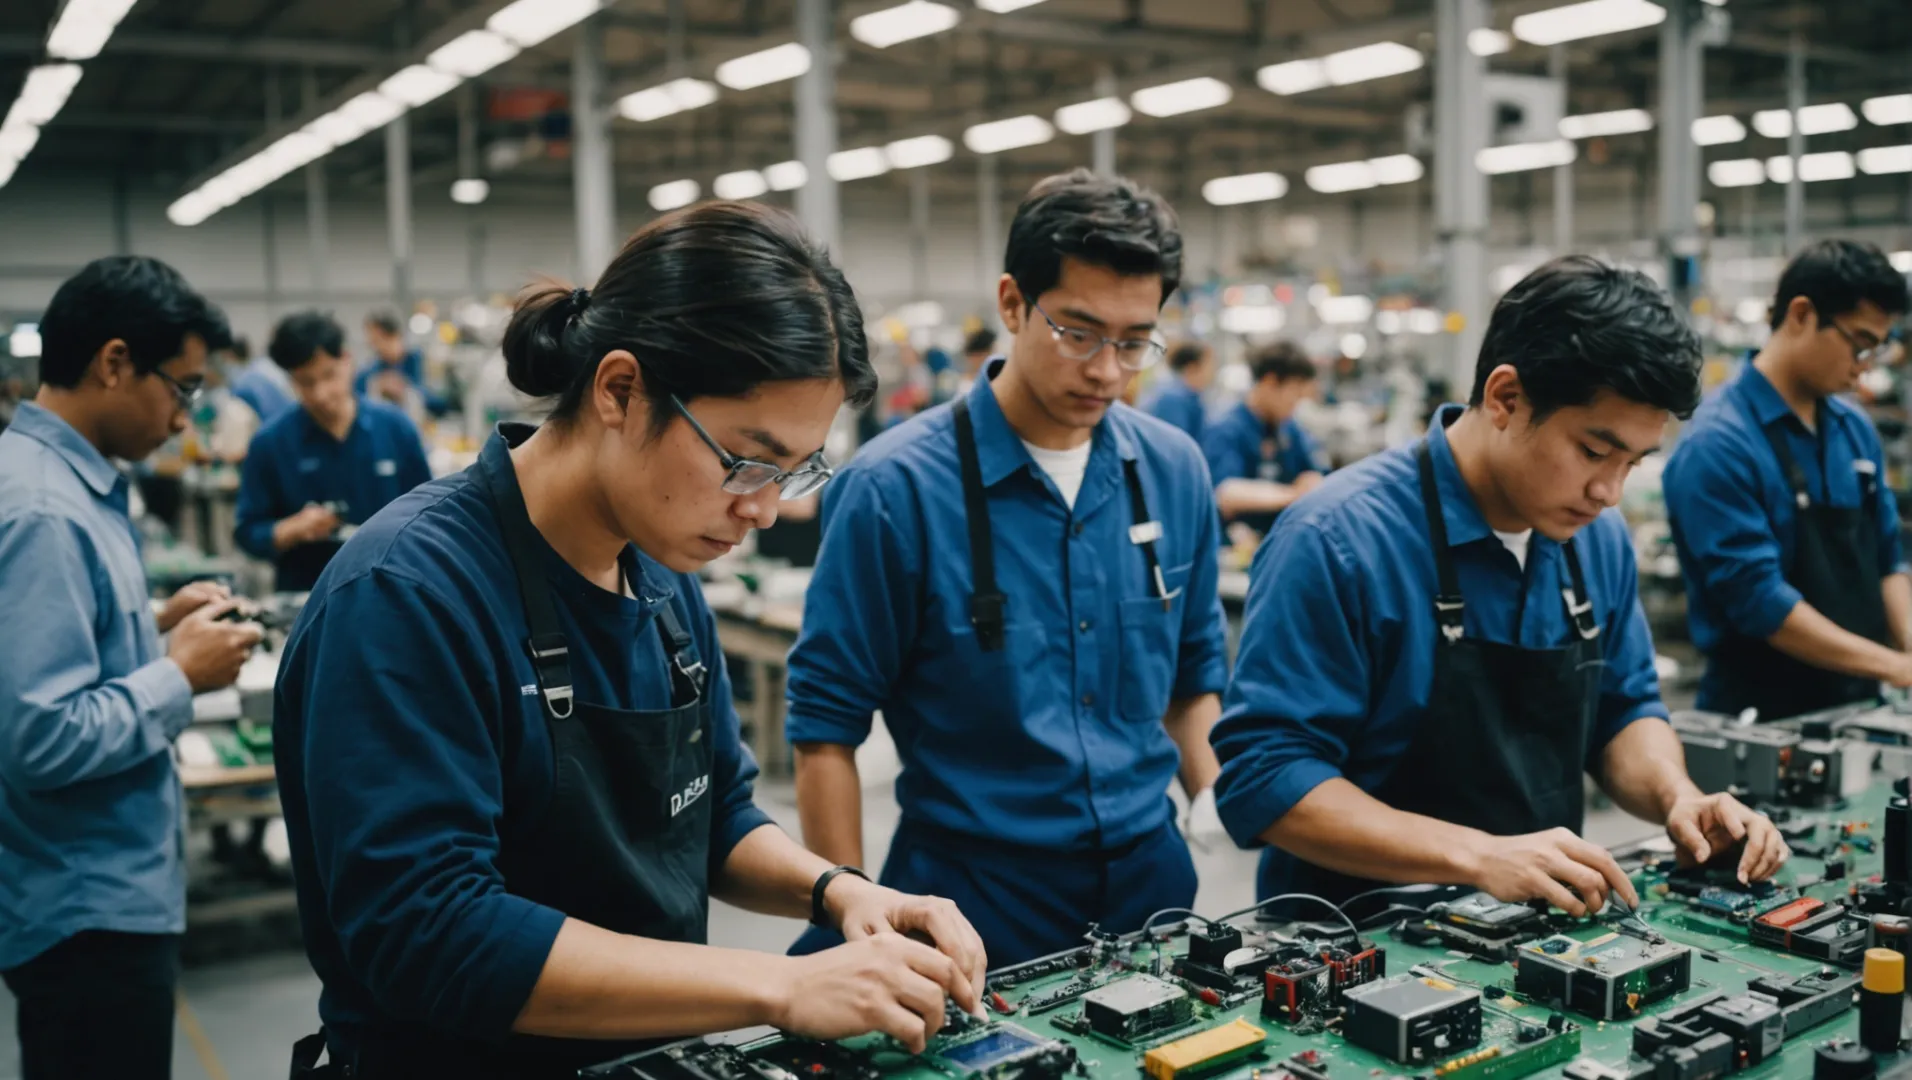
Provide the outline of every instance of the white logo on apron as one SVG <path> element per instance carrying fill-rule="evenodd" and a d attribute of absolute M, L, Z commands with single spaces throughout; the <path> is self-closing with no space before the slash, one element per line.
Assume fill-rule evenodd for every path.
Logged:
<path fill-rule="evenodd" d="M 675 817 L 685 809 L 691 806 L 706 793 L 709 785 L 709 778 L 707 774 L 694 780 L 681 794 L 673 795 L 671 799 L 671 817 Z"/>

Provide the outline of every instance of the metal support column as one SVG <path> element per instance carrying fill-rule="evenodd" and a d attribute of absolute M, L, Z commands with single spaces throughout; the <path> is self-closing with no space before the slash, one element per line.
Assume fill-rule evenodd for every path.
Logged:
<path fill-rule="evenodd" d="M 913 300 L 924 300 L 929 298 L 930 224 L 930 169 L 925 166 L 911 170 L 909 180 L 911 235 L 911 291 Z"/>
<path fill-rule="evenodd" d="M 1792 34 L 1788 66 L 1788 107 L 1791 117 L 1786 151 L 1791 162 L 1790 177 L 1785 191 L 1784 234 L 1785 252 L 1789 257 L 1799 251 L 1805 244 L 1805 201 L 1804 182 L 1800 174 L 1799 162 L 1805 151 L 1805 138 L 1798 121 L 1799 113 L 1806 106 L 1807 80 L 1804 33 L 1796 31 Z"/>
<path fill-rule="evenodd" d="M 572 104 L 574 196 L 578 244 L 578 280 L 582 283 L 594 282 L 614 256 L 616 239 L 614 182 L 608 111 L 605 106 L 605 79 L 603 45 L 603 15 L 588 18 L 578 28 L 574 50 Z"/>
<path fill-rule="evenodd" d="M 1702 0 L 1672 0 L 1661 28 L 1659 73 L 1660 129 L 1660 249 L 1668 271 L 1667 283 L 1675 301 L 1684 309 L 1694 300 L 1698 274 L 1689 272 L 1702 251 L 1696 214 L 1700 198 L 1700 151 L 1692 136 L 1692 124 L 1701 116 L 1704 54 Z"/>
<path fill-rule="evenodd" d="M 1113 177 L 1116 173 L 1116 128 L 1106 128 L 1092 134 L 1093 170 L 1100 175 Z M 1098 74 L 1095 85 L 1095 91 L 1098 98 L 1116 97 L 1117 93 L 1117 81 L 1112 70 L 1105 67 Z"/>
<path fill-rule="evenodd" d="M 304 171 L 308 236 L 308 257 L 310 265 L 310 291 L 315 300 L 323 302 L 329 292 L 329 241 L 328 204 L 324 161 L 323 157 L 306 165 Z M 316 78 L 312 70 L 307 68 L 302 85 L 302 103 L 309 110 L 316 105 L 319 97 Z"/>
<path fill-rule="evenodd" d="M 1451 335 L 1446 369 L 1453 388 L 1470 387 L 1488 315 L 1485 246 L 1488 221 L 1488 177 L 1477 168 L 1476 155 L 1486 146 L 1488 114 L 1484 88 L 1484 61 L 1467 46 L 1470 32 L 1487 24 L 1485 0 L 1436 0 L 1437 31 L 1435 192 L 1437 237 L 1442 246 L 1449 314 L 1460 319 L 1459 332 Z"/>
<path fill-rule="evenodd" d="M 409 116 L 403 115 L 388 124 L 385 130 L 388 243 L 393 272 L 392 287 L 392 302 L 402 321 L 408 319 L 413 309 L 413 228 L 409 126 Z"/>
<path fill-rule="evenodd" d="M 835 110 L 835 56 L 832 0 L 796 0 L 796 37 L 810 54 L 810 69 L 797 79 L 794 93 L 796 157 L 806 169 L 806 183 L 797 193 L 796 210 L 807 231 L 841 263 L 841 224 L 837 182 L 828 174 L 828 159 L 837 149 L 837 122 Z"/>
<path fill-rule="evenodd" d="M 986 312 L 995 310 L 998 285 L 1003 271 L 1005 251 L 1001 228 L 1001 199 L 997 155 L 979 155 L 977 159 L 980 275 L 981 297 Z"/>
<path fill-rule="evenodd" d="M 1572 253 L 1574 249 L 1574 183 L 1573 162 L 1567 162 L 1555 167 L 1552 174 L 1553 222 L 1553 253 L 1557 257 Z M 1551 48 L 1549 67 L 1550 77 L 1560 84 L 1563 101 L 1566 93 L 1569 69 L 1566 46 L 1556 45 Z"/>
<path fill-rule="evenodd" d="M 458 147 L 458 179 L 480 179 L 479 154 L 479 89 L 476 83 L 469 82 L 459 90 L 457 143 Z M 484 229 L 482 203 L 464 206 L 467 244 L 467 289 L 474 298 L 483 297 L 483 277 Z"/>

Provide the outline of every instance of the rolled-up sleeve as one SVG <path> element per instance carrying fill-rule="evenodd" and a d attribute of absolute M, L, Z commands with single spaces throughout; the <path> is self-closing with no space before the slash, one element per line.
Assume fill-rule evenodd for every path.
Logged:
<path fill-rule="evenodd" d="M 303 670 L 295 674 L 301 699 L 289 710 L 304 720 L 295 734 L 275 730 L 275 737 L 297 737 L 315 867 L 346 963 L 387 1014 L 466 1038 L 496 1040 L 509 1030 L 531 994 L 565 915 L 508 892 L 498 864 L 504 804 L 500 694 L 492 673 L 500 666 L 478 637 L 420 582 L 381 570 L 337 586 L 312 621 Z"/>
<path fill-rule="evenodd" d="M 0 777 L 28 792 L 54 790 L 123 772 L 170 750 L 171 740 L 191 722 L 191 688 L 180 668 L 168 658 L 152 661 L 121 677 L 104 679 L 95 622 L 102 601 L 97 589 L 111 587 L 90 539 L 76 522 L 60 516 L 36 513 L 0 520 L 0 605 L 23 631 L 9 634 L 0 658 Z M 144 613 L 120 611 L 110 596 L 105 599 L 120 618 L 141 618 Z"/>
<path fill-rule="evenodd" d="M 1661 696 L 1652 639 L 1638 594 L 1638 570 L 1632 542 L 1623 521 L 1607 517 L 1600 525 L 1612 527 L 1613 543 L 1602 546 L 1613 561 L 1606 575 L 1615 591 L 1611 622 L 1603 628 L 1605 665 L 1602 675 L 1596 721 L 1586 760 L 1596 766 L 1606 744 L 1629 724 L 1646 717 L 1666 717 L 1668 713 Z"/>
<path fill-rule="evenodd" d="M 821 542 L 815 571 L 807 591 L 801 634 L 788 660 L 788 716 L 785 729 L 790 742 L 859 745 L 869 736 L 874 713 L 887 701 L 916 631 L 922 536 L 908 491 L 892 489 L 875 470 L 851 470 L 837 479 L 824 504 Z"/>
<path fill-rule="evenodd" d="M 1194 496 L 1191 517 L 1195 525 L 1192 569 L 1185 588 L 1178 660 L 1172 698 L 1181 699 L 1222 692 L 1227 685 L 1226 618 L 1219 593 L 1219 518 L 1207 467 L 1199 457 L 1191 456 L 1189 484 Z"/>
<path fill-rule="evenodd" d="M 1708 602 L 1727 622 L 1727 631 L 1762 640 L 1776 632 L 1803 597 L 1784 578 L 1781 546 L 1762 499 L 1756 461 L 1765 459 L 1743 452 L 1711 430 L 1677 453 L 1665 472 L 1663 485 L 1669 516 L 1682 546 L 1681 556 L 1688 573 L 1699 582 Z"/>
<path fill-rule="evenodd" d="M 1262 834 L 1322 782 L 1338 777 L 1369 710 L 1370 664 L 1360 623 L 1360 572 L 1343 546 L 1310 522 L 1277 528 L 1256 558 L 1245 612 L 1243 636 L 1222 716 L 1210 736 L 1223 767 L 1216 787 L 1219 815 L 1232 838 L 1243 847 L 1259 846 Z"/>
<path fill-rule="evenodd" d="M 754 803 L 754 782 L 759 774 L 759 765 L 741 739 L 740 722 L 734 706 L 732 686 L 718 637 L 714 618 L 698 590 L 693 595 L 700 620 L 701 655 L 709 656 L 710 679 L 705 694 L 712 711 L 712 760 L 711 779 L 714 802 L 708 867 L 713 876 L 720 871 L 739 842 L 751 832 L 773 820 Z M 681 578 L 683 589 L 698 589 L 694 578 Z"/>
<path fill-rule="evenodd" d="M 283 500 L 278 488 L 271 444 L 262 434 L 254 436 L 241 467 L 241 481 L 236 500 L 234 538 L 240 548 L 256 558 L 273 561 L 277 555 L 273 542 L 273 529 L 278 520 L 292 512 L 282 507 Z"/>

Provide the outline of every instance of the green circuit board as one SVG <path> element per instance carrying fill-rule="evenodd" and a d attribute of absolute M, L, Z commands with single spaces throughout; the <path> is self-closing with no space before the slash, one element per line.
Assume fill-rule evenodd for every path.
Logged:
<path fill-rule="evenodd" d="M 1853 890 L 1882 871 L 1883 811 L 1892 791 L 1885 782 L 1836 809 L 1790 811 L 1789 828 L 1816 827 L 1796 844 L 1821 856 L 1797 855 L 1781 870 L 1773 896 L 1745 903 L 1738 915 L 1701 907 L 1696 897 L 1673 890 L 1649 853 L 1624 857 L 1622 865 L 1640 865 L 1633 876 L 1644 902 L 1636 926 L 1690 950 L 1690 987 L 1655 1001 L 1644 982 L 1622 988 L 1640 1001 L 1636 1016 L 1607 1021 L 1522 992 L 1514 965 L 1411 939 L 1395 922 L 1364 929 L 1362 937 L 1384 952 L 1386 976 L 1414 975 L 1482 994 L 1480 1040 L 1409 1064 L 1356 1047 L 1342 1034 L 1342 1021 L 1289 1023 L 1264 1015 L 1262 986 L 1202 1000 L 1199 986 L 1176 979 L 1175 964 L 1188 950 L 1187 932 L 1102 943 L 1091 963 L 1088 948 L 1036 966 L 991 973 L 990 988 L 1002 1010 L 934 1038 L 926 1055 L 914 1057 L 883 1035 L 823 1045 L 771 1034 L 717 1051 L 705 1044 L 677 1047 L 602 1068 L 586 1075 L 651 1080 L 1020 1080 L 1049 1074 L 991 1067 L 1021 1045 L 1052 1040 L 1072 1048 L 1076 1064 L 1065 1075 L 1092 1080 L 1139 1080 L 1147 1050 L 1240 1019 L 1267 1033 L 1254 1051 L 1210 1070 L 1179 1073 L 1173 1080 L 1280 1080 L 1312 1074 L 1290 1071 L 1289 1062 L 1312 1051 L 1306 1067 L 1333 1079 L 1427 1077 L 1437 1080 L 1514 1080 L 1528 1076 L 1558 1077 L 1576 1059 L 1623 1067 L 1630 1059 L 1634 1026 L 1715 993 L 1740 994 L 1758 979 L 1856 971 L 1753 942 L 1747 920 L 1799 898 L 1850 904 Z M 1091 1030 L 1076 990 L 1154 977 L 1188 989 L 1187 1021 L 1132 1043 Z M 1835 1015 L 1802 1030 L 1787 1030 L 1782 1049 L 1758 1064 L 1737 1062 L 1732 1074 L 1754 1080 L 1811 1076 L 1813 1047 L 1833 1039 L 1857 1040 L 1857 1008 L 1839 1005 Z M 1550 946 L 1573 954 L 1651 937 L 1618 935 L 1611 920 L 1574 920 L 1551 915 L 1547 932 L 1573 941 Z M 1333 914 L 1298 903 L 1280 910 L 1284 919 L 1322 920 L 1305 924 L 1258 922 L 1252 914 L 1234 921 L 1252 940 L 1263 933 L 1287 938 L 1335 929 Z M 1828 859 L 1845 861 L 1845 876 L 1825 881 Z"/>

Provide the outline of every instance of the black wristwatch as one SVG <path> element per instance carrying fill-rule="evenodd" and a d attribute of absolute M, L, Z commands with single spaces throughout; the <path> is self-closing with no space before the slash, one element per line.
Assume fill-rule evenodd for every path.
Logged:
<path fill-rule="evenodd" d="M 839 865 L 825 872 L 815 882 L 812 892 L 812 910 L 811 921 L 813 925 L 826 929 L 840 929 L 830 923 L 824 904 L 825 892 L 832 881 L 840 875 L 849 874 L 867 881 L 871 880 L 865 872 L 855 866 Z"/>

